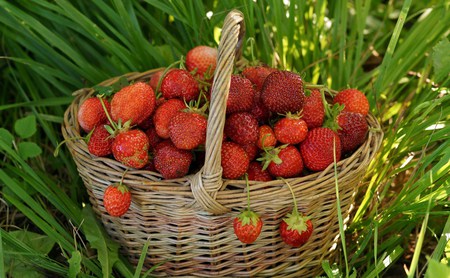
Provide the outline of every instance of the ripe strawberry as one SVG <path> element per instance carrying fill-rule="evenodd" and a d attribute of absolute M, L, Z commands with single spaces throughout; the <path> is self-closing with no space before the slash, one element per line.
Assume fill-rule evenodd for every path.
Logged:
<path fill-rule="evenodd" d="M 111 103 L 111 116 L 113 121 L 118 122 L 120 118 L 123 124 L 131 120 L 130 125 L 138 125 L 141 123 L 151 115 L 155 107 L 156 98 L 152 88 L 147 84 L 143 82 L 137 82 L 123 88 L 113 95 Z"/>
<path fill-rule="evenodd" d="M 271 148 L 265 149 L 266 152 L 263 157 L 257 160 L 264 161 L 263 169 L 268 169 L 268 172 L 274 177 L 290 178 L 299 176 L 303 170 L 303 161 L 301 155 L 299 151 L 295 146 L 291 145 L 283 145 L 276 148 Z"/>
<path fill-rule="evenodd" d="M 254 84 L 256 90 L 260 91 L 262 88 L 265 80 L 268 75 L 273 72 L 277 70 L 276 69 L 265 66 L 248 66 L 250 67 L 246 67 L 243 71 L 242 74 Z"/>
<path fill-rule="evenodd" d="M 336 94 L 333 100 L 333 104 L 337 103 L 346 105 L 345 106 L 343 111 L 359 113 L 365 116 L 369 113 L 369 103 L 367 97 L 360 91 L 356 89 L 346 89 L 341 91 Z"/>
<path fill-rule="evenodd" d="M 223 170 L 222 177 L 228 179 L 236 179 L 244 175 L 248 168 L 250 162 L 247 154 L 243 148 L 239 145 L 233 142 L 223 142 L 221 150 L 221 165 Z"/>
<path fill-rule="evenodd" d="M 156 145 L 163 140 L 161 137 L 159 137 L 154 126 L 152 126 L 145 130 L 145 132 L 148 138 L 149 144 L 149 150 L 153 150 Z"/>
<path fill-rule="evenodd" d="M 224 130 L 226 136 L 230 138 L 234 142 L 243 145 L 254 143 L 258 140 L 258 122 L 254 116 L 250 113 L 246 112 L 238 112 L 230 115 L 226 120 Z"/>
<path fill-rule="evenodd" d="M 262 124 L 267 123 L 271 115 L 271 114 L 268 108 L 264 106 L 264 105 L 261 99 L 261 93 L 260 91 L 256 91 L 254 100 L 252 108 L 250 112 L 258 121 L 258 122 Z"/>
<path fill-rule="evenodd" d="M 123 131 L 118 134 L 115 138 L 112 147 L 112 151 L 115 159 L 120 162 L 126 166 L 131 167 L 138 169 L 142 168 L 148 163 L 149 157 L 148 155 L 149 143 L 147 135 L 142 131 L 138 129 L 133 129 L 131 130 Z"/>
<path fill-rule="evenodd" d="M 182 100 L 178 99 L 169 99 L 156 108 L 156 110 L 153 116 L 153 122 L 156 132 L 158 136 L 164 139 L 168 139 L 170 137 L 169 132 L 169 124 L 172 117 L 180 110 L 186 108 L 186 104 Z"/>
<path fill-rule="evenodd" d="M 251 82 L 247 79 L 241 76 L 233 74 L 231 77 L 229 93 L 227 101 L 227 105 L 226 112 L 227 114 L 231 114 L 237 112 L 243 112 L 250 111 L 253 106 L 255 91 Z"/>
<path fill-rule="evenodd" d="M 158 82 L 159 83 L 163 73 L 164 73 L 165 69 L 164 68 L 160 70 L 159 70 L 152 75 L 149 81 L 149 85 L 151 86 L 155 93 L 159 93 L 157 91 Z"/>
<path fill-rule="evenodd" d="M 340 160 L 341 156 L 341 143 L 338 135 L 334 131 L 329 128 L 323 127 L 318 127 L 320 128 L 315 128 L 309 131 L 307 137 L 300 145 L 300 149 L 303 160 L 306 168 L 313 171 L 322 171 L 334 162 L 334 152 L 333 148 L 335 139 L 336 162 Z"/>
<path fill-rule="evenodd" d="M 268 125 L 262 125 L 258 127 L 259 131 L 258 133 L 259 137 L 255 144 L 261 149 L 263 149 L 269 147 L 274 147 L 277 143 L 277 139 L 273 129 Z"/>
<path fill-rule="evenodd" d="M 101 103 L 102 100 L 109 114 L 111 111 L 111 105 L 106 99 L 97 97 L 90 97 L 83 102 L 80 106 L 77 114 L 78 118 L 78 122 L 80 126 L 85 132 L 89 132 L 95 127 L 107 123 L 108 119 L 104 109 Z"/>
<path fill-rule="evenodd" d="M 164 76 L 160 89 L 164 98 L 167 99 L 178 98 L 183 99 L 187 102 L 194 100 L 198 98 L 200 92 L 198 83 L 194 78 L 187 70 L 181 69 L 172 69 Z"/>
<path fill-rule="evenodd" d="M 275 71 L 268 75 L 265 80 L 261 93 L 261 98 L 263 103 L 271 112 L 278 113 L 297 112 L 302 109 L 305 97 L 304 93 L 303 82 L 299 75 L 289 71 Z"/>
<path fill-rule="evenodd" d="M 277 121 L 274 126 L 274 132 L 276 139 L 280 142 L 284 144 L 297 144 L 303 141 L 306 137 L 308 132 L 308 128 L 306 122 L 297 114 L 286 113 L 286 116 Z"/>
<path fill-rule="evenodd" d="M 324 121 L 325 116 L 325 112 L 321 94 L 319 90 L 311 90 L 311 94 L 305 97 L 305 101 L 303 105 L 302 115 L 302 119 L 306 122 L 309 130 L 316 127 L 321 127 Z"/>
<path fill-rule="evenodd" d="M 200 45 L 189 50 L 186 56 L 186 60 L 185 64 L 188 71 L 192 72 L 192 71 L 196 70 L 196 76 L 203 80 L 210 80 L 214 73 L 216 66 L 216 62 L 218 53 L 217 49 L 209 46 Z"/>
<path fill-rule="evenodd" d="M 110 155 L 112 152 L 112 144 L 114 140 L 110 133 L 106 130 L 104 126 L 100 125 L 100 126 L 95 127 L 92 133 L 89 138 L 89 140 L 87 144 L 89 153 L 96 156 L 103 157 Z"/>
<path fill-rule="evenodd" d="M 104 193 L 103 200 L 103 204 L 105 208 L 109 215 L 119 217 L 126 213 L 130 207 L 131 201 L 131 194 L 126 186 L 121 183 L 117 185 L 109 185 L 106 189 Z"/>
<path fill-rule="evenodd" d="M 198 147 L 200 145 L 205 144 L 206 139 L 207 121 L 207 117 L 200 112 L 196 112 L 195 109 L 191 110 L 181 110 L 175 113 L 171 119 L 168 126 L 169 130 L 169 135 L 171 140 L 177 148 L 187 150 L 191 150 Z"/>
<path fill-rule="evenodd" d="M 156 145 L 154 152 L 154 165 L 156 170 L 166 179 L 171 179 L 180 178 L 184 176 L 188 173 L 191 163 L 193 159 L 193 154 L 189 151 L 176 148 L 174 144 L 169 140 L 165 140 Z"/>
<path fill-rule="evenodd" d="M 250 161 L 254 160 L 258 154 L 260 150 L 258 146 L 256 144 L 252 143 L 244 145 L 239 145 L 243 148 L 247 154 Z"/>
<path fill-rule="evenodd" d="M 273 180 L 273 178 L 270 174 L 267 169 L 263 171 L 263 167 L 260 162 L 255 161 L 251 161 L 249 165 L 247 172 L 248 178 L 249 180 L 260 181 L 269 181 Z"/>
<path fill-rule="evenodd" d="M 293 199 L 294 207 L 291 213 L 287 214 L 280 224 L 280 235 L 282 239 L 285 243 L 294 247 L 299 247 L 307 242 L 311 236 L 313 231 L 313 226 L 311 220 L 299 213 L 296 200 L 295 195 L 290 184 L 286 180 L 285 182 L 291 192 Z"/>
<path fill-rule="evenodd" d="M 368 130 L 368 124 L 365 118 L 362 114 L 358 113 L 348 112 L 342 111 L 337 117 L 337 122 L 340 128 L 337 133 L 340 139 L 341 143 L 342 153 L 347 153 L 356 150 L 359 146 L 363 144 L 366 139 L 367 134 Z"/>

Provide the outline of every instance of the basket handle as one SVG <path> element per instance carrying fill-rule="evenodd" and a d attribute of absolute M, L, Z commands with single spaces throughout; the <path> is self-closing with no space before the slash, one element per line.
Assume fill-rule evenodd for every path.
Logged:
<path fill-rule="evenodd" d="M 230 210 L 216 201 L 216 196 L 223 183 L 222 179 L 221 152 L 223 133 L 225 123 L 226 107 L 230 85 L 231 75 L 233 72 L 235 58 L 241 55 L 242 42 L 245 35 L 245 27 L 243 15 L 239 10 L 233 10 L 225 18 L 218 50 L 218 56 L 212 88 L 210 104 L 210 111 L 208 120 L 206 144 L 205 145 L 205 162 L 203 167 L 199 172 L 192 176 L 190 182 L 193 195 L 197 203 L 201 205 L 206 211 L 215 214 L 222 214 Z"/>

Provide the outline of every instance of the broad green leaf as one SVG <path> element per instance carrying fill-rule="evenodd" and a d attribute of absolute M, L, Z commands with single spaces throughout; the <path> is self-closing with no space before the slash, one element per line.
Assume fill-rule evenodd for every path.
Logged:
<path fill-rule="evenodd" d="M 0 128 L 0 140 L 2 140 L 6 143 L 7 143 L 9 147 L 12 147 L 14 139 L 14 137 L 8 130 L 4 128 Z"/>
<path fill-rule="evenodd" d="M 28 138 L 32 136 L 36 131 L 36 118 L 34 115 L 30 115 L 16 121 L 14 127 L 16 133 L 22 138 Z"/>
<path fill-rule="evenodd" d="M 433 63 L 434 68 L 436 76 L 436 80 L 434 81 L 438 82 L 442 81 L 444 78 L 449 76 L 450 72 L 450 43 L 448 39 L 449 38 L 445 38 L 439 42 L 433 49 L 432 55 Z"/>
<path fill-rule="evenodd" d="M 425 278 L 431 278 L 442 277 L 442 278 L 446 277 L 450 277 L 450 266 L 440 262 L 433 259 L 430 259 L 428 263 L 428 268 L 425 275 Z"/>
<path fill-rule="evenodd" d="M 18 144 L 18 148 L 20 156 L 25 160 L 29 158 L 33 158 L 39 156 L 42 152 L 42 150 L 36 143 L 32 142 L 21 142 Z"/>
<path fill-rule="evenodd" d="M 76 278 L 77 276 L 81 271 L 81 259 L 82 259 L 80 251 L 77 250 L 72 252 L 72 256 L 71 257 L 68 261 L 69 265 L 69 277 L 72 278 Z"/>

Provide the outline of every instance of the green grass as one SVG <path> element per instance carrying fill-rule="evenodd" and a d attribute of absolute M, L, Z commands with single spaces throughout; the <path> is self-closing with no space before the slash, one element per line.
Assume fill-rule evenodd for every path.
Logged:
<path fill-rule="evenodd" d="M 400 270 L 403 276 L 413 277 L 437 271 L 435 263 L 446 257 L 446 236 L 449 232 L 450 146 L 449 39 L 450 14 L 448 1 L 383 1 L 379 0 L 329 1 L 281 1 L 276 0 L 212 1 L 170 1 L 156 0 L 134 1 L 97 0 L 89 1 L 10 1 L 0 0 L 0 62 L 1 76 L 0 109 L 2 124 L 0 131 L 0 273 L 14 274 L 12 267 L 27 265 L 28 270 L 43 275 L 67 276 L 76 273 L 83 277 L 101 276 L 114 265 L 113 273 L 131 278 L 136 270 L 114 249 L 104 249 L 111 242 L 100 226 L 95 226 L 101 236 L 92 237 L 93 230 L 86 227 L 84 221 L 93 215 L 82 203 L 88 203 L 86 193 L 68 151 L 62 147 L 59 157 L 53 157 L 53 151 L 62 139 L 60 131 L 64 110 L 72 99 L 71 93 L 82 87 L 93 86 L 110 77 L 169 65 L 194 46 L 201 44 L 216 46 L 224 16 L 235 7 L 245 13 L 246 37 L 255 39 L 244 45 L 244 57 L 251 59 L 252 50 L 257 59 L 270 65 L 299 72 L 308 82 L 326 85 L 334 89 L 356 87 L 364 91 L 370 100 L 373 113 L 380 119 L 385 135 L 381 150 L 371 165 L 357 198 L 341 258 L 335 266 L 343 276 L 355 274 L 359 277 L 378 277 Z M 23 231 L 31 238 L 37 234 L 54 240 L 51 250 L 43 250 L 15 236 L 16 231 Z M 27 137 L 15 130 L 15 122 L 34 114 L 36 131 Z M 39 147 L 42 152 L 30 157 L 24 156 L 23 149 L 31 143 Z M 408 275 L 401 269 L 404 265 L 411 270 Z M 205 13 L 209 11 L 214 12 L 210 20 Z M 428 264 L 428 255 L 434 263 Z"/>

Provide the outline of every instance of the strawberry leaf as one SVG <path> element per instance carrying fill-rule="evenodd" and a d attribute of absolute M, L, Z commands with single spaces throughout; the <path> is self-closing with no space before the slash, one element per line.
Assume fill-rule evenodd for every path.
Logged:
<path fill-rule="evenodd" d="M 36 131 L 37 130 L 36 125 L 36 118 L 33 114 L 23 118 L 16 121 L 14 127 L 16 133 L 23 139 L 31 137 Z"/>
<path fill-rule="evenodd" d="M 18 145 L 18 151 L 20 156 L 25 160 L 29 158 L 33 158 L 39 156 L 42 152 L 42 150 L 36 143 L 32 142 L 20 142 Z"/>

